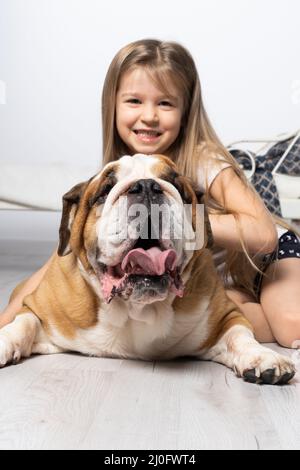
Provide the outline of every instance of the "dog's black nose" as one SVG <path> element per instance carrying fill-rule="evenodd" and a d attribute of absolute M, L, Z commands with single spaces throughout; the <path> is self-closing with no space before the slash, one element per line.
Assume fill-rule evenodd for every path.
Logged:
<path fill-rule="evenodd" d="M 161 187 L 155 180 L 151 179 L 141 179 L 137 181 L 129 188 L 128 193 L 133 194 L 135 194 L 134 193 L 139 195 L 141 199 L 148 196 L 151 200 L 156 200 L 158 194 L 162 194 L 164 192 L 163 191 Z"/>

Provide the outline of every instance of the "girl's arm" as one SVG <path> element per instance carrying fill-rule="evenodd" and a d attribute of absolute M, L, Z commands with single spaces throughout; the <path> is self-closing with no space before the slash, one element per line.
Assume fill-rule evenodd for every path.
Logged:
<path fill-rule="evenodd" d="M 39 285 L 45 274 L 53 258 L 56 253 L 56 250 L 47 262 L 36 272 L 27 279 L 21 283 L 11 296 L 9 303 L 2 313 L 0 311 L 0 328 L 11 322 L 15 319 L 16 314 L 21 310 L 24 298 L 28 295 L 32 293 Z"/>
<path fill-rule="evenodd" d="M 231 167 L 221 170 L 210 186 L 210 194 L 213 199 L 224 207 L 230 212 L 234 212 L 239 214 L 239 219 L 243 237 L 247 250 L 252 254 L 259 252 L 264 253 L 270 253 L 276 248 L 278 240 L 276 228 L 271 216 L 260 197 L 251 191 L 238 176 Z M 235 218 L 232 214 L 220 215 L 211 214 L 209 218 L 215 243 L 218 246 L 232 249 L 238 251 L 243 251 L 239 238 L 238 230 Z"/>

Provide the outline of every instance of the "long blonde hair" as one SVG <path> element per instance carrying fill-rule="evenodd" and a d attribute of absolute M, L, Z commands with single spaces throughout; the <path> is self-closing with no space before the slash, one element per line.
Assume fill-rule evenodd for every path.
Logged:
<path fill-rule="evenodd" d="M 128 44 L 117 53 L 110 65 L 104 83 L 102 97 L 103 155 L 103 165 L 119 158 L 123 155 L 132 154 L 118 134 L 116 127 L 116 97 L 121 78 L 126 72 L 138 66 L 145 68 L 156 85 L 162 92 L 168 95 L 168 84 L 172 83 L 181 95 L 184 103 L 181 127 L 178 137 L 166 153 L 177 165 L 179 172 L 191 180 L 195 187 L 197 187 L 196 175 L 199 170 L 199 162 L 203 164 L 215 156 L 231 165 L 246 186 L 250 188 L 253 193 L 254 197 L 259 197 L 254 188 L 248 181 L 238 164 L 221 142 L 213 128 L 204 107 L 197 68 L 191 55 L 183 46 L 175 42 L 160 41 L 155 39 L 145 39 Z M 249 262 L 253 269 L 259 271 L 254 258 L 249 255 L 243 239 L 239 221 L 239 214 L 234 212 L 243 252 L 239 253 L 227 249 L 224 278 L 225 284 L 231 277 L 236 284 L 245 288 L 253 293 L 252 279 L 249 275 Z M 206 190 L 203 201 L 209 213 L 227 214 L 228 210 L 210 199 Z"/>

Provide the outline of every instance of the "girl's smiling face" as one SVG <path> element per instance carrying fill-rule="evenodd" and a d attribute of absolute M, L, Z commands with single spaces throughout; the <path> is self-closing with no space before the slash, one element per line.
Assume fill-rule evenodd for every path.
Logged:
<path fill-rule="evenodd" d="M 176 139 L 180 130 L 183 111 L 183 99 L 174 86 L 170 83 L 168 96 L 164 95 L 155 85 L 146 70 L 141 67 L 138 67 L 133 70 L 130 70 L 122 76 L 117 94 L 116 105 L 116 123 L 118 134 L 122 140 L 133 153 L 153 154 L 158 153 L 164 153 Z"/>

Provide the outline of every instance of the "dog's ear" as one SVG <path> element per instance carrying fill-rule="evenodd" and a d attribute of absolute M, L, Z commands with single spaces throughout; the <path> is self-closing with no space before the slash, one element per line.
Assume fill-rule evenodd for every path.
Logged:
<path fill-rule="evenodd" d="M 76 185 L 69 191 L 63 196 L 63 206 L 62 213 L 61 222 L 59 230 L 59 244 L 57 252 L 59 256 L 66 256 L 72 251 L 69 242 L 70 242 L 71 230 L 74 220 L 79 204 L 81 198 L 88 183 L 84 182 Z"/>
<path fill-rule="evenodd" d="M 194 188 L 195 196 L 196 194 L 197 201 L 199 204 L 203 203 L 204 195 L 204 193 L 203 192 L 199 190 Z"/>
<path fill-rule="evenodd" d="M 213 247 L 214 243 L 213 235 L 209 218 L 207 210 L 204 207 L 204 213 L 206 229 L 207 239 L 206 244 L 206 248 L 210 249 L 211 248 Z"/>
<path fill-rule="evenodd" d="M 204 204 L 204 220 L 206 228 L 206 234 L 207 236 L 206 241 L 205 248 L 209 248 L 208 249 L 213 247 L 214 241 L 211 226 L 209 219 L 208 213 L 205 206 L 204 201 L 204 194 L 203 192 L 196 189 L 195 188 L 195 192 L 197 199 L 198 204 Z"/>

